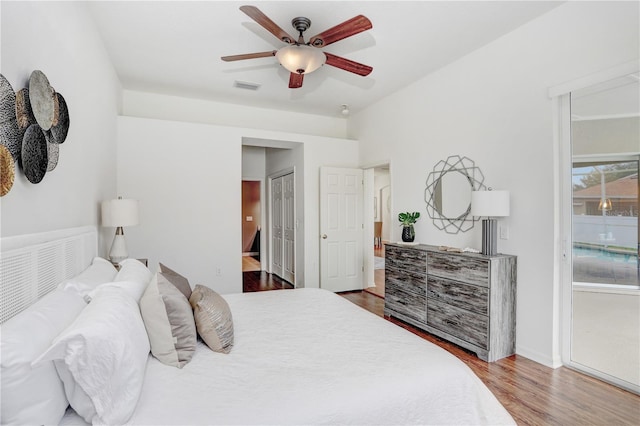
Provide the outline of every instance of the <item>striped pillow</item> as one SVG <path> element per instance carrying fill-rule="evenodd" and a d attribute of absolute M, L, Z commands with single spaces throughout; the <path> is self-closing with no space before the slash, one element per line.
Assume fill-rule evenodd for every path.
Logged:
<path fill-rule="evenodd" d="M 194 316 L 197 332 L 207 345 L 215 352 L 228 353 L 230 352 L 234 342 L 234 335 L 232 315 L 226 300 L 216 292 L 206 286 L 196 285 L 189 300 L 194 312 Z"/>

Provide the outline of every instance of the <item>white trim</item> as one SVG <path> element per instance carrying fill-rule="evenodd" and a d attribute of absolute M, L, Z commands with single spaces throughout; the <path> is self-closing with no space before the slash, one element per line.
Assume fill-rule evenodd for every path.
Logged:
<path fill-rule="evenodd" d="M 639 161 L 638 156 L 640 155 L 640 151 L 638 152 L 623 153 L 609 154 L 589 154 L 577 155 L 573 156 L 572 161 L 574 163 L 588 162 L 597 161 Z"/>
<path fill-rule="evenodd" d="M 630 61 L 577 79 L 554 86 L 550 87 L 548 91 L 548 96 L 552 99 L 589 86 L 637 72 L 640 70 L 640 60 L 636 59 L 631 61 Z"/>
<path fill-rule="evenodd" d="M 572 361 L 564 364 L 569 368 L 583 373 L 619 387 L 634 393 L 640 394 L 640 386 L 630 383 L 626 381 L 602 372 L 591 368 L 585 365 L 580 364 Z"/>
<path fill-rule="evenodd" d="M 579 121 L 584 121 L 607 120 L 614 119 L 635 118 L 640 117 L 640 113 L 627 113 L 623 114 L 618 114 L 602 115 L 586 116 L 572 115 L 572 121 L 581 122 Z"/>
<path fill-rule="evenodd" d="M 608 284 L 595 283 L 573 282 L 573 291 L 576 291 L 592 293 L 600 293 L 624 295 L 631 295 L 636 296 L 640 294 L 640 287 L 636 286 Z"/>

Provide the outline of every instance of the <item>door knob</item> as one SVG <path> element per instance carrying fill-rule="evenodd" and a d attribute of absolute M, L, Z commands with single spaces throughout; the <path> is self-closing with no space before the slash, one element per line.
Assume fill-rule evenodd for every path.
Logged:
<path fill-rule="evenodd" d="M 325 239 L 327 239 L 327 235 L 326 234 L 322 234 L 322 238 Z"/>

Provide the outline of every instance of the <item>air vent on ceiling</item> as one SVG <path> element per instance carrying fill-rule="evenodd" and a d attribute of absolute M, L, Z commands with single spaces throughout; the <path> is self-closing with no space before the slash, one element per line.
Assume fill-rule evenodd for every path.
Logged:
<path fill-rule="evenodd" d="M 261 85 L 257 83 L 248 82 L 244 81 L 238 81 L 237 79 L 234 83 L 234 87 L 243 89 L 252 90 L 254 91 L 258 90 Z"/>

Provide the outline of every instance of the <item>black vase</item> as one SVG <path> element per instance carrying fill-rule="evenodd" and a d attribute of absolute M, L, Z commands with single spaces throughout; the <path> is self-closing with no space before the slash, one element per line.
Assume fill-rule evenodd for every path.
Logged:
<path fill-rule="evenodd" d="M 405 242 L 413 242 L 415 238 L 415 233 L 413 225 L 407 225 L 409 226 L 404 226 L 402 232 L 402 241 Z"/>

